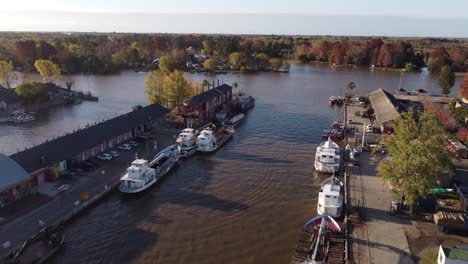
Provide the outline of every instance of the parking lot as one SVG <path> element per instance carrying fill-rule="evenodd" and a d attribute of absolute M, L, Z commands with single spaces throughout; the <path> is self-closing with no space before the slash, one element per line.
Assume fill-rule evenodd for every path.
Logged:
<path fill-rule="evenodd" d="M 351 100 L 347 102 L 346 107 L 347 107 L 346 126 L 349 132 L 348 135 L 348 141 L 351 142 L 362 143 L 363 130 L 365 133 L 365 142 L 368 144 L 373 144 L 379 141 L 381 128 L 375 124 L 375 119 L 368 115 L 362 115 L 362 113 L 366 112 L 365 104 L 361 103 L 355 98 L 351 98 Z"/>

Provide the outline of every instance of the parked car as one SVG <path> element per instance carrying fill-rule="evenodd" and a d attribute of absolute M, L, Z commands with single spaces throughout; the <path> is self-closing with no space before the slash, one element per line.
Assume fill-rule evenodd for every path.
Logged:
<path fill-rule="evenodd" d="M 103 153 L 105 154 L 101 154 L 97 156 L 97 159 L 105 161 L 106 160 L 111 160 L 113 157 L 114 156 L 108 153 Z"/>
<path fill-rule="evenodd" d="M 117 148 L 121 150 L 131 150 L 132 146 L 131 148 L 131 145 L 127 144 L 124 144 L 117 147 Z"/>
<path fill-rule="evenodd" d="M 367 125 L 366 130 L 367 133 L 373 133 L 374 131 L 374 130 L 373 126 L 369 125 Z"/>
<path fill-rule="evenodd" d="M 135 141 L 131 141 L 127 144 L 130 145 L 132 147 L 137 147 L 138 145 L 139 144 Z"/>
<path fill-rule="evenodd" d="M 114 150 L 115 151 L 110 151 L 109 154 L 110 154 L 115 158 L 119 156 L 119 152 Z"/>

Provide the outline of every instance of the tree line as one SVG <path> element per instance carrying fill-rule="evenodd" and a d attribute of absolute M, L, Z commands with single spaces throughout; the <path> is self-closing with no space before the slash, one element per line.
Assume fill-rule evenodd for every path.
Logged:
<path fill-rule="evenodd" d="M 289 66 L 285 60 L 297 60 L 303 62 L 317 61 L 340 65 L 352 64 L 369 66 L 402 68 L 409 64 L 417 68 L 427 65 L 434 71 L 439 72 L 444 65 L 448 65 L 454 71 L 466 71 L 468 64 L 467 54 L 468 44 L 465 40 L 426 38 L 384 38 L 313 36 L 309 37 L 287 36 L 196 35 L 162 34 L 78 33 L 23 33 L 5 32 L 0 34 L 0 60 L 11 62 L 15 69 L 28 72 L 34 70 L 34 62 L 39 59 L 50 60 L 60 66 L 64 73 L 90 73 L 101 74 L 110 73 L 127 68 L 153 69 L 155 59 L 168 55 L 174 59 L 174 67 L 179 70 L 187 70 L 187 61 L 193 60 L 193 54 L 201 54 L 209 56 L 212 60 L 205 63 L 209 70 L 215 70 L 218 65 L 227 65 L 230 70 L 249 71 L 268 71 L 287 70 Z"/>

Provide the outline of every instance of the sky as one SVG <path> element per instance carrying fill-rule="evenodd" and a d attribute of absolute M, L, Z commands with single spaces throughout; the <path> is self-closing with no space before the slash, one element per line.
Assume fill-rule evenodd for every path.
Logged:
<path fill-rule="evenodd" d="M 385 1 L 371 0 L 293 0 L 286 1 L 270 0 L 235 0 L 231 1 L 213 0 L 86 0 L 7 0 L 0 11 L 0 31 L 65 31 L 163 33 L 211 33 L 244 34 L 331 35 L 402 36 L 468 37 L 468 0 L 389 0 Z"/>

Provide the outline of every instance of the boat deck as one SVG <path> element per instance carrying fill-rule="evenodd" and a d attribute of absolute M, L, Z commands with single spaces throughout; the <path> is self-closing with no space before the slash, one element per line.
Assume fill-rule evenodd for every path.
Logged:
<path fill-rule="evenodd" d="M 342 264 L 346 263 L 345 256 L 345 242 L 346 240 L 343 232 L 332 232 L 328 242 L 323 249 L 324 260 L 323 263 L 338 264 Z M 315 240 L 317 239 L 314 234 L 314 230 L 309 228 L 303 228 L 299 236 L 295 251 L 290 263 L 293 264 L 302 264 L 307 261 L 309 261 L 314 250 Z"/>

